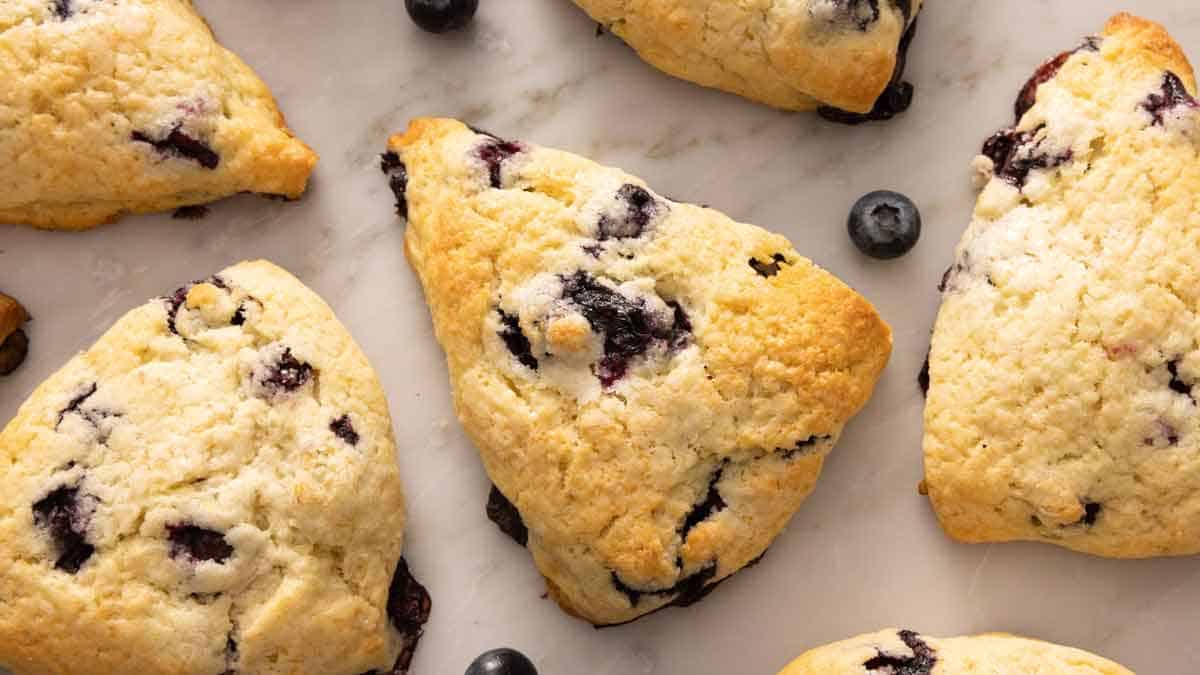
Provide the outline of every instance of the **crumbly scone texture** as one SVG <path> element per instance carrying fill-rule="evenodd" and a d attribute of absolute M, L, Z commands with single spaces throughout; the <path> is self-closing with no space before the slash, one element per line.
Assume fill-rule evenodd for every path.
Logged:
<path fill-rule="evenodd" d="M 811 111 L 822 104 L 861 114 L 870 110 L 893 76 L 901 38 L 921 8 L 922 0 L 738 0 L 573 0 L 595 20 L 626 42 L 647 62 L 666 73 L 708 87 L 716 88 L 782 109 Z"/>
<path fill-rule="evenodd" d="M 386 616 L 390 582 L 400 556 L 405 514 L 388 409 L 380 383 L 361 351 L 324 302 L 283 269 L 262 261 L 239 264 L 129 312 L 93 345 L 40 386 L 0 435 L 0 664 L 20 675 L 92 675 L 345 674 L 390 672 L 404 641 Z"/>
<path fill-rule="evenodd" d="M 84 229 L 118 219 L 122 214 L 160 211 L 208 202 L 243 191 L 299 198 L 318 157 L 292 135 L 266 86 L 241 59 L 219 45 L 190 0 L 7 0 L 0 4 L 0 158 L 0 222 L 56 229 Z"/>
<path fill-rule="evenodd" d="M 456 410 L 499 490 L 515 505 L 528 528 L 528 547 L 561 607 L 598 625 L 628 621 L 673 602 L 683 604 L 761 555 L 813 487 L 825 457 L 850 417 L 865 404 L 891 352 L 891 332 L 868 301 L 797 253 L 783 237 L 732 220 L 715 210 L 671 200 L 653 192 L 638 178 L 565 152 L 499 139 L 452 120 L 419 119 L 390 141 L 384 163 L 407 215 L 406 251 L 423 284 L 439 341 L 447 354 Z"/>
<path fill-rule="evenodd" d="M 952 537 L 965 541 L 1039 540 L 1102 556 L 1141 557 L 1200 553 L 1200 423 L 1194 386 L 1200 378 L 1200 265 L 1200 115 L 1192 70 L 1176 42 L 1158 25 L 1123 13 L 1110 20 L 1102 33 L 1043 65 L 1017 101 L 1018 124 L 991 137 L 976 164 L 987 181 L 943 286 L 943 298 L 932 341 L 924 435 L 925 485 L 941 524 Z"/>
<path fill-rule="evenodd" d="M 778 675 L 890 675 L 900 673 L 907 675 L 1133 675 L 1132 671 L 1108 660 L 1081 650 L 1016 636 L 996 633 L 944 639 L 925 636 L 906 630 L 886 629 L 877 633 L 863 635 L 810 650 L 785 667 Z"/>

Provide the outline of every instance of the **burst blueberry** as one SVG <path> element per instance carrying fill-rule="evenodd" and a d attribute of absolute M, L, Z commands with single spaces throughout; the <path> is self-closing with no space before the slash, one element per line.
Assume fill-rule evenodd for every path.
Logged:
<path fill-rule="evenodd" d="M 87 540 L 87 534 L 96 502 L 95 498 L 82 492 L 78 486 L 61 486 L 31 506 L 35 524 L 47 533 L 54 543 L 56 550 L 55 568 L 71 574 L 76 574 L 96 550 Z"/>
<path fill-rule="evenodd" d="M 222 533 L 190 524 L 177 524 L 168 526 L 168 538 L 170 542 L 169 554 L 172 558 L 193 563 L 212 562 L 223 564 L 233 555 L 234 549 L 227 541 Z"/>

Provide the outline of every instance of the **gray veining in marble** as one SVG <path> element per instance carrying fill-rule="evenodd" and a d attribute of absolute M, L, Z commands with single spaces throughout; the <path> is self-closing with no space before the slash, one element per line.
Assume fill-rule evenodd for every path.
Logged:
<path fill-rule="evenodd" d="M 15 375 L 0 381 L 0 419 L 7 419 L 34 386 L 132 306 L 243 258 L 266 257 L 287 267 L 329 300 L 376 366 L 390 395 L 411 516 L 406 555 L 434 596 L 434 614 L 415 662 L 415 675 L 460 674 L 477 652 L 507 644 L 529 653 L 545 675 L 771 674 L 807 647 L 894 624 L 940 635 L 1005 630 L 1095 650 L 1148 675 L 1200 672 L 1200 569 L 1195 558 L 1112 562 L 1032 543 L 968 547 L 943 537 L 924 498 L 919 496 L 921 395 L 915 383 L 939 297 L 934 290 L 973 205 L 967 164 L 987 135 L 1010 120 L 1013 95 L 1039 62 L 1098 29 L 1112 12 L 1129 8 L 1165 23 L 1193 56 L 1200 57 L 1200 7 L 1192 1 L 930 0 L 910 58 L 910 78 L 919 88 L 913 110 L 891 123 L 849 129 L 773 110 L 659 75 L 612 36 L 595 37 L 595 26 L 567 0 L 486 0 L 471 31 L 440 37 L 421 33 L 406 19 L 402 0 L 197 0 L 222 40 L 254 66 L 273 87 L 292 126 L 323 155 L 308 199 L 290 205 L 243 196 L 219 204 L 199 223 L 144 216 L 78 235 L 0 227 L 0 288 L 24 301 L 35 315 L 31 360 Z M 377 162 L 386 137 L 416 115 L 455 115 L 500 134 L 580 152 L 643 176 L 662 193 L 705 204 L 786 234 L 805 253 L 872 299 L 895 328 L 896 352 L 872 403 L 847 430 L 814 494 L 758 567 L 745 571 L 693 609 L 666 611 L 628 626 L 600 631 L 564 615 L 547 599 L 530 559 L 483 518 L 488 482 L 452 414 L 444 368 L 416 280 L 403 259 L 399 224 Z M 881 187 L 912 195 L 923 210 L 927 232 L 915 252 L 895 262 L 870 261 L 856 254 L 844 232 L 845 212 L 860 194 Z"/>

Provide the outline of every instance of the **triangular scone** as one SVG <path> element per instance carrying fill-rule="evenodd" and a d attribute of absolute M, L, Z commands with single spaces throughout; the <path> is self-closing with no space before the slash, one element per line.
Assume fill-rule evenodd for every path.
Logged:
<path fill-rule="evenodd" d="M 318 157 L 292 135 L 266 86 L 239 57 L 221 47 L 189 0 L 17 0 L 0 3 L 0 158 L 0 222 L 58 229 L 82 229 L 112 221 L 127 213 L 153 212 L 208 202 L 242 191 L 296 198 L 302 194 Z"/>
<path fill-rule="evenodd" d="M 78 673 L 167 675 L 404 673 L 430 601 L 400 556 L 405 514 L 388 406 L 378 378 L 351 337 L 322 300 L 285 271 L 262 261 L 239 264 L 129 312 L 92 346 L 41 385 L 0 435 L 0 663 L 23 675 Z"/>
<path fill-rule="evenodd" d="M 1176 42 L 1157 24 L 1124 14 L 1111 19 L 1102 33 L 1043 65 L 1020 93 L 1016 106 L 1018 124 L 989 138 L 977 163 L 987 181 L 951 268 L 943 279 L 943 299 L 932 341 L 924 442 L 926 487 L 941 523 L 950 535 L 964 541 L 1039 540 L 1099 555 L 1125 558 L 1200 553 L 1200 388 L 1200 196 L 1200 113 L 1192 70 Z"/>
<path fill-rule="evenodd" d="M 593 19 L 628 43 L 648 63 L 673 76 L 787 110 L 811 110 L 824 107 L 838 117 L 847 117 L 841 111 L 868 113 L 878 107 L 877 119 L 905 109 L 912 95 L 912 86 L 900 82 L 907 45 L 923 0 L 801 0 L 784 3 L 762 0 L 575 0 Z"/>
<path fill-rule="evenodd" d="M 863 635 L 810 650 L 783 669 L 778 675 L 859 675 L 865 672 L 881 675 L 888 673 L 911 675 L 1068 675 L 1134 675 L 1131 671 L 1111 661 L 1078 649 L 1011 635 L 996 633 L 950 638 L 934 638 L 906 630 L 888 629 L 877 633 Z"/>
<path fill-rule="evenodd" d="M 846 423 L 866 402 L 891 352 L 891 332 L 868 301 L 797 253 L 785 239 L 699 206 L 674 201 L 650 191 L 639 178 L 564 152 L 496 138 L 452 120 L 420 119 L 391 141 L 383 163 L 408 221 L 406 250 L 423 283 L 438 338 L 447 353 L 457 411 L 497 488 L 488 512 L 528 546 L 555 599 L 568 611 L 599 625 L 628 621 L 668 604 L 686 604 L 701 597 L 713 584 L 760 557 L 814 486 L 822 463 Z"/>

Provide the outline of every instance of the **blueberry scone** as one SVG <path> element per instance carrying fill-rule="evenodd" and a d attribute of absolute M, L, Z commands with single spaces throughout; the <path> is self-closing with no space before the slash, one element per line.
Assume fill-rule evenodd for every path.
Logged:
<path fill-rule="evenodd" d="M 804 654 L 783 669 L 778 675 L 1131 675 L 1131 671 L 1115 663 L 1081 650 L 1005 634 L 990 634 L 942 639 L 921 635 L 909 630 L 888 629 L 877 633 L 864 635 L 814 649 Z"/>
<path fill-rule="evenodd" d="M 989 138 L 976 164 L 986 182 L 954 263 L 942 280 L 943 299 L 932 341 L 924 436 L 925 486 L 942 525 L 952 537 L 965 541 L 1039 540 L 1098 555 L 1126 558 L 1200 553 L 1200 388 L 1200 316 L 1200 113 L 1192 70 L 1177 44 L 1159 25 L 1124 14 L 1112 18 L 1102 32 L 1042 65 L 1017 97 L 1015 125 Z"/>
<path fill-rule="evenodd" d="M 625 41 L 648 63 L 671 75 L 787 110 L 819 110 L 827 117 L 846 122 L 888 118 L 910 106 L 914 87 L 901 80 L 907 50 L 923 0 L 798 0 L 784 3 L 768 0 L 575 0 L 593 19 Z"/>
<path fill-rule="evenodd" d="M 159 211 L 208 202 L 243 191 L 296 199 L 303 193 L 317 156 L 291 134 L 267 87 L 243 61 L 220 46 L 189 0 L 7 0 L 0 2 L 0 158 L 0 223 L 25 224 L 54 229 L 84 229 L 118 219 L 122 214 Z"/>
<path fill-rule="evenodd" d="M 673 201 L 648 189 L 640 179 L 567 153 L 495 137 L 451 120 L 420 119 L 390 141 L 383 163 L 407 225 L 406 251 L 423 284 L 437 335 L 447 355 L 456 410 L 495 484 L 488 514 L 529 549 L 552 595 L 565 610 L 601 626 L 628 621 L 667 605 L 692 603 L 725 578 L 760 557 L 813 487 L 825 457 L 848 421 L 866 402 L 891 352 L 891 331 L 865 299 L 803 257 L 783 238 L 698 206 Z"/>
<path fill-rule="evenodd" d="M 0 437 L 0 664 L 18 675 L 404 674 L 430 606 L 428 593 L 412 578 L 400 554 L 405 512 L 387 404 L 380 383 L 360 349 L 322 300 L 285 271 L 262 261 L 240 264 L 129 312 L 94 345 L 40 385 Z"/>

